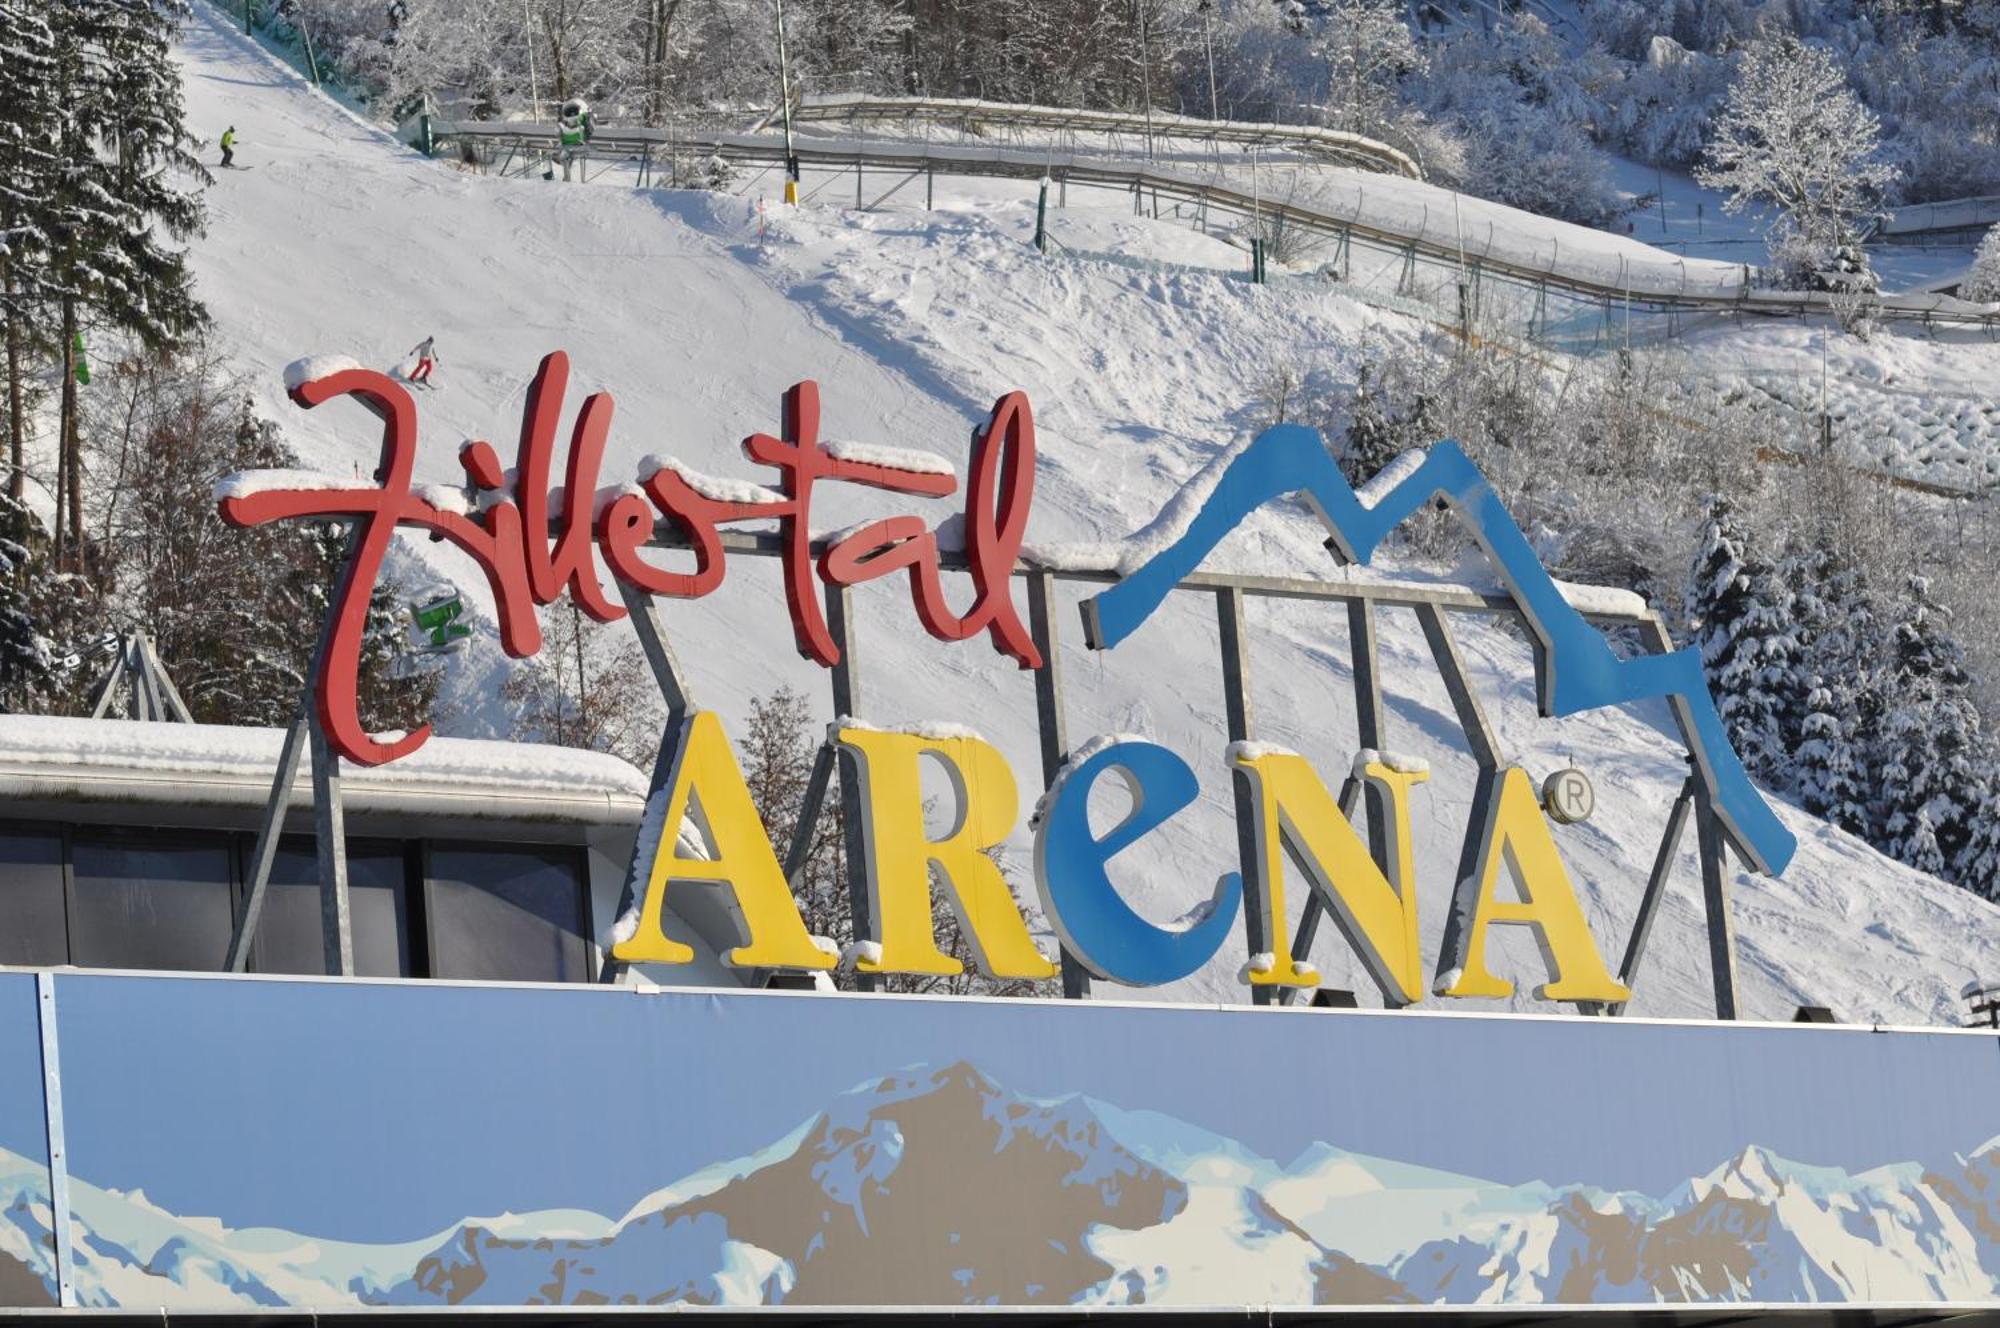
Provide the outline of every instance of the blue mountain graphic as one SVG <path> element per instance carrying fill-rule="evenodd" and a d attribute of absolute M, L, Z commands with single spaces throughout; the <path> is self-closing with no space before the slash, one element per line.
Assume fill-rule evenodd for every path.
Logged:
<path fill-rule="evenodd" d="M 1541 702 L 1544 713 L 1561 717 L 1592 709 L 1663 697 L 1669 702 L 1724 832 L 1750 864 L 1769 875 L 1783 872 L 1797 844 L 1749 779 L 1731 744 L 1706 685 L 1698 655 L 1692 649 L 1620 660 L 1598 632 L 1568 603 L 1488 481 L 1453 439 L 1440 442 L 1372 508 L 1361 503 L 1314 430 L 1295 424 L 1267 429 L 1227 462 L 1217 483 L 1183 533 L 1134 572 L 1082 605 L 1089 644 L 1097 649 L 1113 648 L 1138 628 L 1221 541 L 1256 509 L 1294 492 L 1313 502 L 1340 552 L 1351 562 L 1366 565 L 1384 538 L 1433 498 L 1443 498 L 1481 547 L 1545 649 Z"/>

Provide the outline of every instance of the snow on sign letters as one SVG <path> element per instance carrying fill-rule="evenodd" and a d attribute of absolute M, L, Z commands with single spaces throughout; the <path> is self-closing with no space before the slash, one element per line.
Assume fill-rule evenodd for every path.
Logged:
<path fill-rule="evenodd" d="M 545 357 L 528 392 L 514 470 L 483 440 L 460 449 L 466 489 L 415 485 L 416 404 L 392 377 L 342 361 L 301 361 L 286 376 L 293 400 L 306 409 L 351 396 L 383 420 L 382 459 L 373 483 L 278 472 L 243 472 L 217 486 L 222 516 L 241 527 L 295 518 L 348 518 L 356 532 L 314 681 L 316 718 L 334 752 L 362 765 L 390 762 L 422 745 L 430 729 L 381 740 L 363 730 L 355 695 L 367 607 L 396 528 L 424 529 L 470 553 L 489 579 L 502 647 L 521 658 L 541 648 L 536 609 L 565 595 L 601 622 L 626 612 L 605 590 L 605 571 L 629 593 L 692 599 L 714 592 L 726 577 L 725 525 L 775 518 L 784 593 L 799 653 L 825 667 L 840 663 L 842 646 L 822 610 L 822 591 L 906 574 L 916 618 L 931 636 L 953 643 L 979 637 L 1026 670 L 1045 663 L 1011 589 L 1033 499 L 1036 436 L 1028 398 L 1009 392 L 973 434 L 962 540 L 970 600 L 961 612 L 946 601 L 941 531 L 914 515 L 889 516 L 815 542 L 810 531 L 815 485 L 836 481 L 926 500 L 954 495 L 958 478 L 940 458 L 891 447 L 820 440 L 818 386 L 802 381 L 785 392 L 780 433 L 745 438 L 745 455 L 777 473 L 774 487 L 709 477 L 670 459 L 648 459 L 627 488 L 598 489 L 614 405 L 608 393 L 590 395 L 576 412 L 561 488 L 550 489 L 569 362 L 560 351 Z M 1096 977 L 1142 987 L 1180 980 L 1210 962 L 1242 919 L 1256 950 L 1243 974 L 1254 989 L 1315 987 L 1319 975 L 1293 951 L 1282 863 L 1289 857 L 1391 1005 L 1424 996 L 1409 794 L 1429 774 L 1420 761 L 1363 751 L 1338 798 L 1304 756 L 1262 743 L 1230 743 L 1225 756 L 1243 791 L 1242 873 L 1221 873 L 1211 902 L 1175 927 L 1155 925 L 1125 904 L 1106 870 L 1112 858 L 1195 802 L 1198 780 L 1181 756 L 1141 738 L 1103 738 L 1077 748 L 1052 783 L 1034 823 L 1036 887 L 1067 955 Z M 1794 843 L 1743 772 L 1689 652 L 1621 659 L 1551 578 L 1476 467 L 1450 442 L 1406 457 L 1356 493 L 1311 430 L 1280 424 L 1226 454 L 1177 501 L 1166 537 L 1144 541 L 1142 563 L 1082 606 L 1090 645 L 1107 650 L 1127 638 L 1249 513 L 1290 493 L 1307 496 L 1347 561 L 1365 564 L 1389 532 L 1418 509 L 1442 499 L 1481 544 L 1543 650 L 1542 707 L 1553 716 L 1661 697 L 1670 703 L 1688 744 L 1704 811 L 1754 867 L 1781 872 Z M 888 732 L 842 716 L 829 737 L 854 782 L 861 823 L 849 836 L 870 888 L 853 961 L 861 973 L 958 974 L 962 963 L 941 949 L 933 927 L 932 884 L 952 892 L 978 967 L 994 978 L 1046 978 L 1055 974 L 989 852 L 1019 825 L 1020 789 L 1002 753 L 972 732 L 948 726 Z M 620 962 L 689 963 L 694 949 L 669 935 L 668 892 L 694 884 L 730 893 L 743 942 L 724 957 L 741 968 L 828 970 L 843 957 L 808 931 L 718 716 L 693 710 L 670 730 L 631 878 L 644 889 L 612 952 Z M 1521 768 L 1483 773 L 1433 990 L 1444 997 L 1506 997 L 1514 983 L 1489 968 L 1487 934 L 1495 923 L 1532 928 L 1548 971 L 1542 995 L 1554 1000 L 1616 1004 L 1631 994 L 1607 969 L 1557 849 L 1541 791 Z M 959 805 L 949 835 L 931 838 L 919 772 L 927 758 L 948 768 Z M 1123 821 L 1099 834 L 1086 811 L 1094 785 L 1117 779 L 1132 795 Z M 693 555 L 693 571 L 667 571 L 640 556 L 662 520 Z M 1375 852 L 1353 827 L 1348 812 L 1366 789 L 1382 828 Z M 675 832 L 697 805 L 703 845 L 691 854 Z"/>

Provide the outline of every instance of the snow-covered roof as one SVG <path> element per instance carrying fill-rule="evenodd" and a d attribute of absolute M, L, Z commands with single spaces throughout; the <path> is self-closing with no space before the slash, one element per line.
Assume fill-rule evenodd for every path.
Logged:
<path fill-rule="evenodd" d="M 279 729 L 0 714 L 0 796 L 14 800 L 116 802 L 194 806 L 262 806 L 276 771 L 284 735 Z M 390 765 L 370 768 L 342 766 L 343 803 L 350 813 L 395 812 L 489 819 L 571 822 L 581 824 L 636 824 L 647 790 L 646 777 L 623 760 L 603 753 L 543 745 L 434 737 L 416 752 Z M 302 752 L 296 806 L 309 797 L 310 761 Z"/>

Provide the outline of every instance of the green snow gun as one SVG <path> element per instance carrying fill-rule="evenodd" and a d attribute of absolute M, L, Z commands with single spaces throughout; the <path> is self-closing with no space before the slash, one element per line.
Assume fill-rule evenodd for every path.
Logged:
<path fill-rule="evenodd" d="M 417 630 L 426 639 L 422 650 L 451 650 L 458 642 L 471 637 L 471 628 L 458 620 L 463 611 L 462 599 L 454 593 L 432 599 L 422 604 L 412 605 L 410 611 Z"/>

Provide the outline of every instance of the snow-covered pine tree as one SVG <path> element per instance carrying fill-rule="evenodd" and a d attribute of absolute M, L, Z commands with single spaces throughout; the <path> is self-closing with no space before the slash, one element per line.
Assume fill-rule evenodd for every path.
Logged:
<path fill-rule="evenodd" d="M 57 550 L 75 565 L 83 547 L 82 452 L 75 359 L 87 324 L 108 325 L 154 349 L 178 345 L 205 321 L 182 252 L 171 245 L 199 231 L 204 216 L 200 195 L 182 182 L 208 180 L 185 124 L 179 69 L 170 51 L 176 24 L 187 13 L 186 0 L 77 0 L 47 8 L 55 41 L 56 71 L 49 118 L 59 180 L 46 215 L 51 236 L 50 292 L 59 313 L 60 385 Z"/>
<path fill-rule="evenodd" d="M 47 213 L 55 187 L 53 155 L 47 133 L 57 66 L 54 34 L 39 0 L 0 0 L 0 109 L 0 176 L 0 318 L 4 323 L 7 429 L 8 495 L 18 502 L 24 494 L 29 358 L 37 342 L 35 313 L 46 282 L 46 267 L 52 246 Z"/>
<path fill-rule="evenodd" d="M 1974 805 L 1970 832 L 1953 872 L 1959 884 L 1989 899 L 2000 898 L 2000 762 L 1989 748 L 1983 785 Z"/>
<path fill-rule="evenodd" d="M 1807 809 L 1865 838 L 1876 834 L 1869 763 L 1877 752 L 1882 710 L 1881 631 L 1865 569 L 1844 566 L 1831 548 L 1823 542 L 1808 547 L 1787 560 L 1788 575 L 1795 594 L 1800 676 L 1807 679 L 1798 718 L 1797 791 Z"/>
<path fill-rule="evenodd" d="M 1850 832 L 1866 835 L 1869 824 L 1866 790 L 1848 736 L 1852 718 L 1823 679 L 1813 676 L 1806 701 L 1806 711 L 1795 761 L 1796 787 L 1804 809 Z"/>
<path fill-rule="evenodd" d="M 1430 446 L 1447 432 L 1438 416 L 1436 397 L 1420 387 L 1410 393 L 1406 410 L 1397 408 L 1391 386 L 1365 361 L 1358 369 L 1355 385 L 1347 406 L 1347 421 L 1337 461 L 1351 484 L 1363 484 L 1406 450 Z"/>
<path fill-rule="evenodd" d="M 1739 527 L 1728 499 L 1716 495 L 1707 502 L 1706 519 L 1683 604 L 1719 711 L 1732 742 L 1748 768 L 1759 777 L 1782 780 L 1786 767 L 1786 750 L 1782 726 L 1783 690 L 1797 684 L 1792 674 L 1798 652 L 1790 621 L 1791 595 L 1777 569 L 1751 555 L 1747 534 Z"/>
<path fill-rule="evenodd" d="M 1804 546 L 1789 545 L 1778 567 L 1791 598 L 1791 633 L 1794 647 L 1793 674 L 1780 693 L 1780 731 L 1788 750 L 1794 750 L 1805 738 L 1805 719 L 1813 710 L 1810 693 L 1823 686 L 1825 676 L 1814 662 L 1820 639 L 1833 629 L 1838 609 L 1825 599 L 1823 591 L 1837 565 L 1837 557 L 1829 546 L 1822 542 Z"/>
<path fill-rule="evenodd" d="M 19 712 L 34 708 L 55 692 L 58 675 L 57 647 L 43 629 L 34 611 L 35 581 L 46 569 L 37 557 L 37 545 L 46 542 L 31 511 L 14 499 L 0 496 L 0 711 Z"/>
<path fill-rule="evenodd" d="M 1886 852 L 1922 870 L 1945 875 L 1971 838 L 1974 803 L 1984 785 L 1978 715 L 1970 697 L 1960 649 L 1950 634 L 1950 613 L 1933 599 L 1927 579 L 1912 575 L 1905 584 L 1892 634 L 1892 661 L 1883 722 L 1880 796 Z"/>

